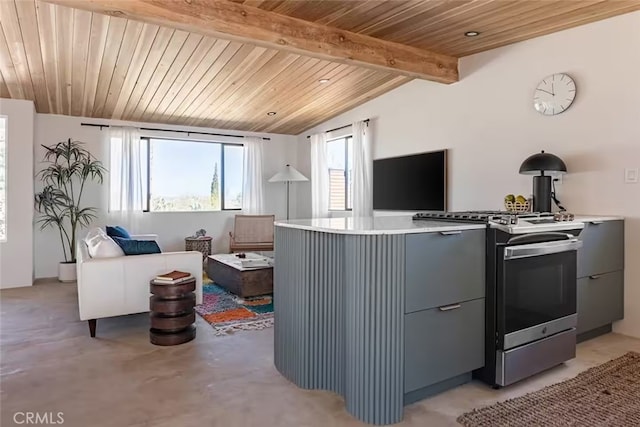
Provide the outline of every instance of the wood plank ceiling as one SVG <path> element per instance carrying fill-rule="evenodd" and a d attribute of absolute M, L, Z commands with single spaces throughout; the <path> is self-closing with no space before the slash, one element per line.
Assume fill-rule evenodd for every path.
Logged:
<path fill-rule="evenodd" d="M 36 0 L 0 0 L 0 97 L 34 100 L 37 112 L 252 131 L 296 134 L 411 80 L 401 75 L 318 59 L 242 43 L 216 39 L 180 30 L 54 5 Z M 457 57 L 463 56 L 635 10 L 640 10 L 640 1 L 524 0 L 374 1 L 245 1 L 247 5 L 289 16 Z M 464 37 L 464 31 L 477 30 L 482 34 L 474 38 Z"/>

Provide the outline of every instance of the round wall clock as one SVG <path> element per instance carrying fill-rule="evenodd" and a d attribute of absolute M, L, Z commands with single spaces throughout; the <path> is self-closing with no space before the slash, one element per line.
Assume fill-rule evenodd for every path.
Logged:
<path fill-rule="evenodd" d="M 535 91 L 534 96 L 534 108 L 540 113 L 546 115 L 556 115 L 565 111 L 570 107 L 574 100 L 576 95 L 576 85 L 574 81 L 568 74 L 562 73 L 558 73 L 546 77 L 540 82 Z"/>

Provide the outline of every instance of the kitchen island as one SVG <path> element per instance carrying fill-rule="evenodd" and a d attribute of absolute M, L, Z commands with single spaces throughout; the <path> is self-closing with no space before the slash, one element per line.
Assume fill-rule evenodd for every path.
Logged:
<path fill-rule="evenodd" d="M 401 421 L 404 405 L 471 380 L 471 371 L 484 365 L 485 253 L 485 225 L 429 221 L 412 221 L 410 216 L 399 217 L 345 218 L 282 221 L 275 224 L 275 269 L 274 273 L 275 335 L 275 364 L 279 372 L 299 387 L 334 391 L 344 397 L 347 411 L 360 420 L 375 424 L 389 424 Z"/>

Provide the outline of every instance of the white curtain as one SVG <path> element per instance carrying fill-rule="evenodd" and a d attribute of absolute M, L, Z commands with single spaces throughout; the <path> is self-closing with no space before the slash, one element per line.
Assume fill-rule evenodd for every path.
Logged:
<path fill-rule="evenodd" d="M 263 143 L 262 138 L 252 137 L 245 137 L 244 147 L 244 180 L 242 200 L 242 208 L 244 214 L 261 214 L 265 212 L 264 203 L 264 191 L 262 166 L 263 162 Z"/>
<path fill-rule="evenodd" d="M 328 217 L 329 211 L 329 177 L 327 157 L 326 133 L 318 133 L 311 136 L 311 175 L 312 197 L 312 218 L 321 218 Z"/>
<path fill-rule="evenodd" d="M 373 215 L 373 166 L 371 140 L 371 133 L 366 122 L 359 121 L 352 124 L 353 137 L 352 141 L 353 147 L 353 161 L 352 180 L 353 190 L 352 211 L 354 217 L 365 217 Z"/>
<path fill-rule="evenodd" d="M 146 190 L 146 175 L 142 168 L 146 171 L 146 152 L 140 140 L 139 130 L 131 127 L 109 127 L 110 153 L 109 190 L 109 218 L 116 225 L 122 226 L 133 233 L 137 233 L 141 222 L 142 213 L 145 206 Z"/>

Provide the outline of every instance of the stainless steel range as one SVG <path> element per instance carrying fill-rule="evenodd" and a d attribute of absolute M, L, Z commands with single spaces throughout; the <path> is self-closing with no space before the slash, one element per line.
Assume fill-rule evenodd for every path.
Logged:
<path fill-rule="evenodd" d="M 575 357 L 576 323 L 577 249 L 582 245 L 577 236 L 585 226 L 570 214 L 531 213 L 516 215 L 505 212 L 475 211 L 471 212 L 427 212 L 414 215 L 414 221 L 423 219 L 470 222 L 481 222 L 487 224 L 486 288 L 485 367 L 475 372 L 476 377 L 496 387 L 508 385 Z"/>

